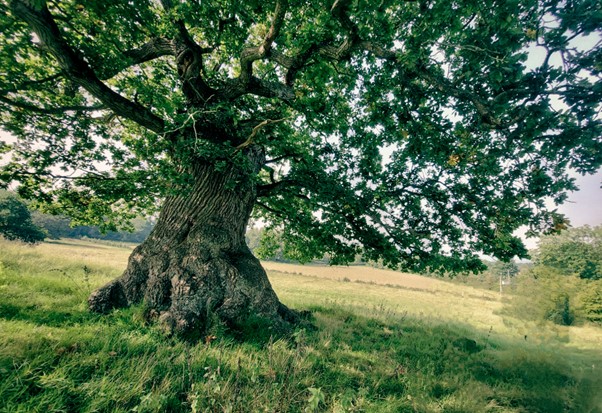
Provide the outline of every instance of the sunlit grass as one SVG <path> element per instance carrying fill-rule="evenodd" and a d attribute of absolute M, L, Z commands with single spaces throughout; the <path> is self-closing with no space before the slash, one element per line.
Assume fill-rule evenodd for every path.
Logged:
<path fill-rule="evenodd" d="M 288 273 L 270 272 L 272 283 L 282 301 L 293 308 L 313 310 L 313 328 L 306 326 L 291 337 L 261 341 L 262 331 L 240 343 L 222 329 L 216 328 L 217 340 L 209 344 L 187 342 L 165 336 L 158 327 L 144 323 L 140 307 L 116 311 L 104 317 L 87 312 L 85 301 L 90 291 L 122 273 L 132 248 L 115 245 L 99 245 L 86 241 L 67 241 L 30 247 L 1 241 L 0 252 L 0 412 L 276 412 L 324 411 L 336 412 L 602 412 L 602 374 L 601 329 L 590 326 L 556 328 L 548 324 L 536 325 L 498 315 L 500 304 L 495 295 L 434 280 L 428 289 L 417 286 L 372 279 L 364 267 L 361 283 L 299 275 L 297 266 Z"/>

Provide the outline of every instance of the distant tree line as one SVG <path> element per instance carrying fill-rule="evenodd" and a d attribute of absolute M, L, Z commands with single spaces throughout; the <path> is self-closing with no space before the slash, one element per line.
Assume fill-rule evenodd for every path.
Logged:
<path fill-rule="evenodd" d="M 0 191 L 0 235 L 9 240 L 18 240 L 29 243 L 34 243 L 42 241 L 47 238 L 53 239 L 68 238 L 89 238 L 124 242 L 141 243 L 148 236 L 154 225 L 153 221 L 148 218 L 137 218 L 132 221 L 133 231 L 109 231 L 103 232 L 96 226 L 74 225 L 71 219 L 65 216 L 48 214 L 35 210 L 30 210 L 27 204 L 15 194 L 9 191 Z"/>
<path fill-rule="evenodd" d="M 32 211 L 32 220 L 34 224 L 44 229 L 49 239 L 70 238 L 90 238 L 115 241 L 124 242 L 141 243 L 148 236 L 154 225 L 149 219 L 141 218 L 134 219 L 132 223 L 134 228 L 133 232 L 119 231 L 108 231 L 104 233 L 96 226 L 72 226 L 72 220 L 66 216 L 45 214 L 38 211 Z"/>

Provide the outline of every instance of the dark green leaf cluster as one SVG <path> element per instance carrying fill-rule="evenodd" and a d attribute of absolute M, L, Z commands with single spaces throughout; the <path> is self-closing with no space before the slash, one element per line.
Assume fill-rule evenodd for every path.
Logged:
<path fill-rule="evenodd" d="M 25 203 L 17 198 L 15 195 L 5 191 L 0 192 L 0 235 L 9 240 L 19 240 L 28 243 L 36 243 L 44 240 L 46 236 L 45 232 L 33 223 L 30 213 Z"/>

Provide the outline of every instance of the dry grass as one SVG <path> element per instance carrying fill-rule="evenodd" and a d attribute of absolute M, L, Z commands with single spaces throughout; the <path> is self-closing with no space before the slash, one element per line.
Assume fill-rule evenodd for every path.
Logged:
<path fill-rule="evenodd" d="M 110 266 L 124 269 L 128 258 L 136 244 L 115 243 L 73 239 L 56 240 L 48 241 L 32 247 L 44 255 L 68 258 L 71 260 L 85 263 L 92 265 Z"/>
<path fill-rule="evenodd" d="M 378 269 L 367 266 L 343 266 L 301 265 L 273 262 L 261 262 L 267 271 L 274 271 L 293 274 L 298 274 L 340 281 L 347 280 L 357 282 L 372 283 L 397 286 L 409 289 L 418 289 L 426 292 L 447 291 L 467 292 L 469 289 L 472 294 L 483 294 L 488 297 L 495 297 L 494 293 L 463 287 L 459 287 L 439 279 L 426 277 L 413 274 L 382 269 Z"/>
<path fill-rule="evenodd" d="M 346 282 L 296 274 L 289 274 L 270 271 L 268 273 L 275 290 L 284 302 L 296 308 L 311 307 L 317 305 L 336 306 L 368 316 L 388 315 L 396 315 L 401 318 L 407 315 L 421 317 L 434 321 L 459 323 L 474 326 L 486 336 L 493 325 L 495 335 L 514 335 L 518 337 L 518 333 L 509 331 L 501 318 L 497 313 L 501 306 L 500 302 L 491 299 L 480 291 L 472 295 L 472 288 L 462 294 L 462 288 L 443 288 L 428 290 L 364 283 Z"/>

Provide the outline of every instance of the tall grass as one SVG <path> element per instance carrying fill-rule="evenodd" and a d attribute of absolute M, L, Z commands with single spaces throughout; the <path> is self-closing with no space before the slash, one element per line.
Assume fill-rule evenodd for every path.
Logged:
<path fill-rule="evenodd" d="M 102 317 L 86 311 L 85 300 L 91 290 L 121 273 L 129 250 L 115 246 L 86 243 L 46 244 L 31 248 L 0 241 L 0 412 L 441 412 L 602 412 L 602 375 L 596 374 L 602 366 L 600 348 L 586 340 L 592 332 L 575 330 L 576 339 L 525 339 L 513 324 L 503 327 L 504 319 L 494 314 L 499 303 L 485 299 L 459 295 L 418 291 L 372 284 L 346 282 L 273 272 L 270 276 L 281 299 L 290 306 L 312 310 L 312 325 L 305 325 L 289 337 L 272 338 L 257 325 L 241 340 L 218 327 L 213 333 L 217 339 L 193 343 L 165 336 L 158 327 L 144 323 L 141 307 L 119 310 Z M 470 315 L 481 319 L 470 323 Z"/>

